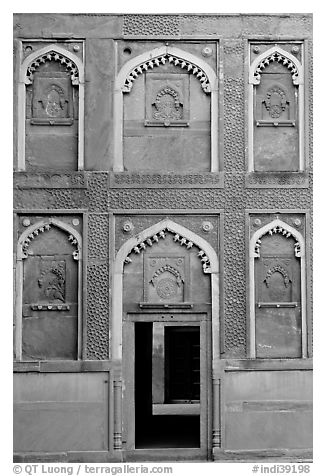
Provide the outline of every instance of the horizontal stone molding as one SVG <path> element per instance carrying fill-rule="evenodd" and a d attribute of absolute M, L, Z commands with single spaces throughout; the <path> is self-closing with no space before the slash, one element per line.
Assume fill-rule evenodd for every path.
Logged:
<path fill-rule="evenodd" d="M 64 188 L 62 189 L 71 188 L 87 188 L 87 176 L 82 172 L 60 173 L 61 172 L 45 173 L 36 173 L 14 172 L 14 187 L 22 189 L 54 188 Z"/>
<path fill-rule="evenodd" d="M 291 172 L 286 171 L 282 172 L 257 172 L 247 173 L 245 177 L 245 184 L 247 188 L 309 188 L 309 174 L 306 172 Z"/>
<path fill-rule="evenodd" d="M 126 172 L 122 172 L 120 173 L 110 173 L 110 181 L 109 179 L 110 188 L 158 188 L 162 187 L 167 188 L 224 188 L 224 177 L 223 173 L 195 173 L 148 173 Z"/>
<path fill-rule="evenodd" d="M 89 360 L 70 361 L 66 360 L 63 361 L 58 360 L 54 361 L 38 361 L 14 362 L 13 367 L 14 373 L 37 372 L 42 373 L 50 373 L 91 372 L 110 372 L 114 367 L 114 362 L 106 360 L 101 361 Z"/>

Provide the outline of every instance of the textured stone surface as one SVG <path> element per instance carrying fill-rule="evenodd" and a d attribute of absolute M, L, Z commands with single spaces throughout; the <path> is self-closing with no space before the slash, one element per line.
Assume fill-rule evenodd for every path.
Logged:
<path fill-rule="evenodd" d="M 246 348 L 246 280 L 244 279 L 245 273 L 245 258 L 246 254 L 245 245 L 244 214 L 240 213 L 232 214 L 226 212 L 224 224 L 224 264 L 223 268 L 224 272 L 224 307 L 225 311 L 224 318 L 225 333 L 224 340 L 224 346 L 226 354 L 234 357 L 239 355 L 244 356 Z"/>
<path fill-rule="evenodd" d="M 165 15 L 154 15 L 156 16 L 148 15 L 125 15 L 123 23 L 123 34 L 127 36 L 128 35 L 153 36 L 171 35 L 175 35 L 179 34 L 179 17 L 174 15 L 175 16 Z"/>
<path fill-rule="evenodd" d="M 225 167 L 227 170 L 242 171 L 244 170 L 244 80 L 241 78 L 236 78 L 226 77 L 224 84 L 224 157 Z"/>
<path fill-rule="evenodd" d="M 87 330 L 86 353 L 86 358 L 90 360 L 104 360 L 109 358 L 109 277 L 107 264 L 95 264 L 87 266 Z"/>
<path fill-rule="evenodd" d="M 109 224 L 108 221 L 108 215 L 104 214 L 89 214 L 88 219 L 88 259 L 106 260 L 108 257 L 109 235 L 108 228 Z"/>

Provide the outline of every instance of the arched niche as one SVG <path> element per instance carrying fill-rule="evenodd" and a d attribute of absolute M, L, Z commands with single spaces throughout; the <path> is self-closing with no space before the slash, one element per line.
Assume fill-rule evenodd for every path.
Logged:
<path fill-rule="evenodd" d="M 189 108 L 189 89 L 186 84 L 188 78 L 192 83 L 195 78 L 195 87 L 205 96 L 210 96 L 209 107 L 209 115 L 208 119 L 210 123 L 209 132 L 210 136 L 209 145 L 210 151 L 207 171 L 218 172 L 217 126 L 218 122 L 218 86 L 217 77 L 214 71 L 206 62 L 192 54 L 172 46 L 163 46 L 149 51 L 133 58 L 123 66 L 116 77 L 114 95 L 114 161 L 113 170 L 120 173 L 127 169 L 124 157 L 125 142 L 124 137 L 124 96 L 132 94 L 133 90 L 136 96 L 138 83 L 146 77 L 146 92 L 144 83 L 143 87 L 144 91 L 135 101 L 143 104 L 144 114 L 142 135 L 147 134 L 146 126 L 167 129 L 173 126 L 175 138 L 179 138 L 181 134 L 180 126 L 186 132 L 189 115 L 185 114 Z M 163 116 L 161 108 L 163 104 L 173 112 L 170 117 Z M 134 170 L 139 170 L 143 169 L 152 170 L 148 163 L 140 163 L 139 167 L 136 163 Z M 168 73 L 163 69 L 172 64 L 174 68 L 173 75 Z M 148 111 L 155 111 L 157 115 L 147 116 Z M 155 142 L 155 146 L 160 152 L 160 147 Z M 162 68 L 161 74 L 154 75 Z M 197 104 L 198 115 L 200 110 Z"/>
<path fill-rule="evenodd" d="M 307 328 L 306 305 L 306 278 L 305 241 L 300 232 L 281 220 L 277 218 L 256 231 L 250 240 L 249 271 L 250 293 L 249 324 L 249 358 L 307 358 Z"/>
<path fill-rule="evenodd" d="M 81 290 L 82 268 L 82 238 L 78 231 L 68 224 L 56 218 L 45 218 L 29 226 L 20 236 L 17 244 L 16 261 L 16 293 L 15 316 L 15 351 L 17 360 L 53 360 L 76 359 L 81 357 L 81 323 L 82 301 Z"/>
<path fill-rule="evenodd" d="M 276 171 L 304 171 L 304 75 L 303 64 L 293 55 L 279 46 L 275 45 L 255 58 L 250 66 L 248 77 L 249 88 L 248 107 L 248 168 L 249 172 L 257 171 L 261 172 Z"/>
<path fill-rule="evenodd" d="M 18 171 L 31 170 L 61 169 L 80 170 L 84 169 L 84 65 L 80 58 L 66 49 L 56 44 L 49 44 L 27 56 L 20 66 L 18 88 Z M 44 162 L 42 147 L 38 147 L 38 143 L 34 141 L 30 153 L 32 160 L 31 164 L 27 164 L 26 156 L 27 148 L 27 142 L 33 135 L 33 128 L 42 134 L 42 143 L 47 143 L 47 158 L 52 151 L 63 158 L 60 163 L 56 160 Z M 66 135 L 67 141 L 62 140 Z"/>
<path fill-rule="evenodd" d="M 212 370 L 213 398 L 213 413 L 212 430 L 214 447 L 220 447 L 220 395 L 218 373 L 218 362 L 220 358 L 219 329 L 219 262 L 216 252 L 208 242 L 193 232 L 169 219 L 164 219 L 126 241 L 117 253 L 113 266 L 112 295 L 111 358 L 115 364 L 116 372 L 113 383 L 116 418 L 114 426 L 114 449 L 122 449 L 122 413 L 121 409 L 122 399 L 122 389 L 125 385 L 122 381 L 121 368 L 123 353 L 123 342 L 122 335 L 124 308 L 124 298 L 133 300 L 134 305 L 138 300 L 143 298 L 139 291 L 143 279 L 146 287 L 153 288 L 157 285 L 156 279 L 163 277 L 161 281 L 162 286 L 159 292 L 143 296 L 148 304 L 169 303 L 172 307 L 193 299 L 195 303 L 200 301 L 200 281 L 206 289 L 204 294 L 210 309 L 211 319 L 211 328 L 209 333 L 211 337 L 212 363 L 208 365 Z M 184 259 L 187 253 L 192 254 L 192 264 L 195 268 L 195 280 L 193 284 L 197 289 L 197 297 L 187 295 L 185 275 L 188 270 Z M 139 271 L 139 285 L 134 296 L 124 292 L 124 285 L 128 285 L 128 267 L 134 266 L 133 273 Z M 146 268 L 146 255 L 144 255 L 144 272 L 141 271 L 142 266 L 138 266 L 139 258 L 150 249 L 148 264 Z M 167 239 L 166 250 L 163 254 L 159 247 Z M 166 279 L 170 282 L 167 286 L 162 282 Z M 158 250 L 157 257 L 155 250 L 156 245 Z M 178 281 L 181 286 L 178 290 Z M 163 255 L 165 259 L 161 262 Z"/>

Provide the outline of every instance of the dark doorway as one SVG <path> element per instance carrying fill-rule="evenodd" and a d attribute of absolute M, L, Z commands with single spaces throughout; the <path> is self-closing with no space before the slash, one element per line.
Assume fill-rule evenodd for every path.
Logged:
<path fill-rule="evenodd" d="M 153 323 L 135 323 L 135 448 L 200 448 L 200 414 L 191 414 L 196 405 L 199 409 L 200 397 L 200 330 L 199 326 L 166 326 L 164 342 L 165 366 L 165 400 L 161 408 L 161 414 L 154 414 L 153 410 L 152 387 L 152 361 Z"/>

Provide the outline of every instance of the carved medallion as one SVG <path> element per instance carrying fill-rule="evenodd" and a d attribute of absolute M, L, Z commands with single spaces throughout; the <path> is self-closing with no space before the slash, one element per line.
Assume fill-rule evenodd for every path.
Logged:
<path fill-rule="evenodd" d="M 158 302 L 162 300 L 168 300 L 174 302 L 182 302 L 185 298 L 185 290 L 187 287 L 187 281 L 186 277 L 190 271 L 186 271 L 189 267 L 189 257 L 167 254 L 166 255 L 158 254 L 159 255 L 146 256 L 145 261 L 144 290 L 144 300 L 151 302 Z M 171 241 L 164 240 L 168 242 L 170 249 L 171 245 Z M 163 246 L 163 239 L 161 242 L 161 252 Z"/>
<path fill-rule="evenodd" d="M 159 297 L 162 299 L 166 300 L 171 298 L 172 297 L 176 296 L 178 288 L 177 283 L 176 281 L 170 278 L 163 278 L 157 283 L 156 287 L 156 291 Z"/>
<path fill-rule="evenodd" d="M 286 95 L 282 88 L 278 86 L 274 86 L 269 88 L 266 94 L 264 101 L 265 106 L 271 118 L 276 119 L 274 118 L 279 118 L 286 109 L 288 103 Z"/>
<path fill-rule="evenodd" d="M 163 121 L 165 125 L 169 125 L 172 120 L 178 120 L 182 119 L 183 115 L 183 106 L 180 100 L 179 94 L 173 88 L 169 87 L 165 87 L 158 93 L 155 100 L 153 104 L 153 119 Z"/>

